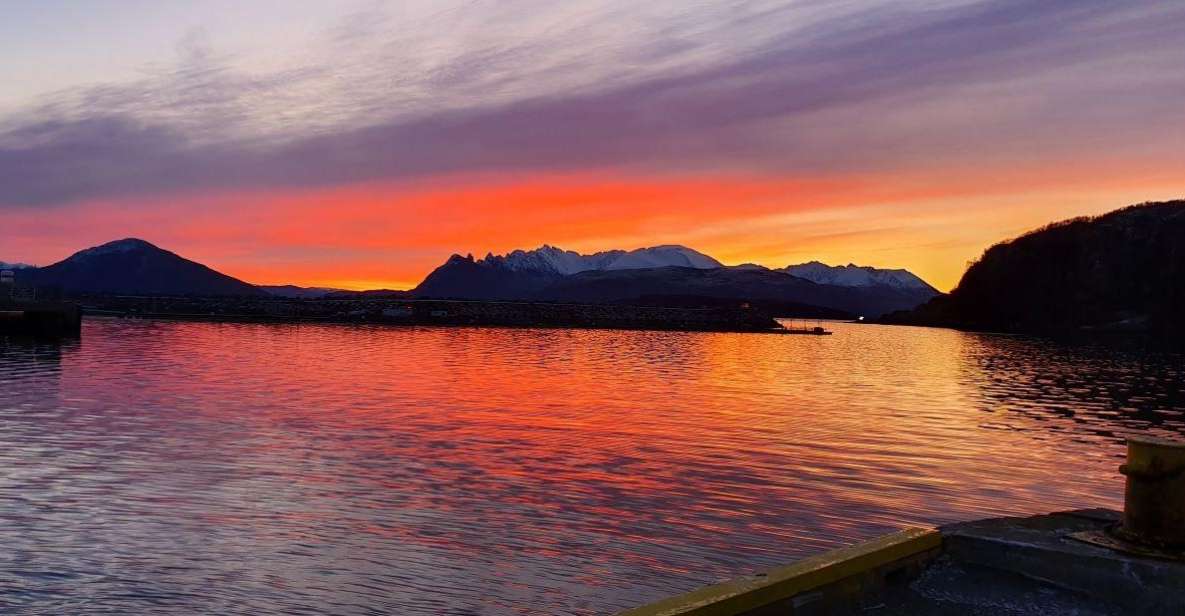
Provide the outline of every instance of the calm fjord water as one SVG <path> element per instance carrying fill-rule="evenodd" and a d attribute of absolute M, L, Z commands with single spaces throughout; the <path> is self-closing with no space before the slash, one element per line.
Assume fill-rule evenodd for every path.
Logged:
<path fill-rule="evenodd" d="M 36 614 L 95 613 L 602 614 L 909 525 L 988 516 L 1120 504 L 1122 436 L 1136 432 L 1180 434 L 1185 430 L 1185 368 L 1179 358 L 944 330 L 835 324 L 832 337 L 566 330 L 389 328 L 119 321 L 87 320 L 82 341 L 59 346 L 0 343 L 0 612 Z"/>

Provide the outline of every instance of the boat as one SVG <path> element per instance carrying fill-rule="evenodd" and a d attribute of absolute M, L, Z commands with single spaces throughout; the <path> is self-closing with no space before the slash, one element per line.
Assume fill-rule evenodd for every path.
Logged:
<path fill-rule="evenodd" d="M 778 330 L 778 333 L 787 334 L 812 335 L 832 335 L 833 332 L 825 329 L 822 325 L 820 321 L 815 321 L 813 325 L 804 324 L 801 326 L 796 325 L 796 321 L 792 320 L 789 325 L 783 324 L 782 330 Z"/>

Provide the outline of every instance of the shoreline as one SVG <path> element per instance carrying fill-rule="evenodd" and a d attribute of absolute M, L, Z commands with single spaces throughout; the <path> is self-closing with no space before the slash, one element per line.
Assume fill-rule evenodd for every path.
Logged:
<path fill-rule="evenodd" d="M 187 321 L 312 324 L 318 323 L 402 326 L 487 327 L 748 333 L 797 334 L 808 332 L 787 328 L 765 313 L 747 308 L 682 308 L 635 306 L 612 304 L 570 304 L 505 301 L 370 299 L 277 299 L 144 297 L 115 296 L 85 298 L 80 302 L 85 316 Z"/>

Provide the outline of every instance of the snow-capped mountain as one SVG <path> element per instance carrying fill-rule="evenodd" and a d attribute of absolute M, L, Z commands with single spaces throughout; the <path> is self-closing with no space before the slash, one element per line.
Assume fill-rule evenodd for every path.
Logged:
<path fill-rule="evenodd" d="M 608 270 L 641 269 L 676 266 L 698 269 L 711 269 L 723 267 L 721 263 L 713 258 L 692 249 L 678 245 L 664 245 L 633 250 L 620 255 L 601 269 Z"/>
<path fill-rule="evenodd" d="M 529 271 L 558 274 L 566 276 L 588 271 L 600 271 L 655 268 L 672 266 L 705 269 L 722 267 L 721 263 L 710 257 L 687 247 L 675 245 L 666 245 L 630 250 L 610 250 L 587 255 L 545 245 L 537 249 L 528 251 L 516 250 L 504 256 L 489 254 L 477 263 L 519 271 Z"/>
<path fill-rule="evenodd" d="M 9 263 L 0 261 L 0 270 L 10 270 L 27 269 L 34 268 L 35 266 L 23 263 Z"/>
<path fill-rule="evenodd" d="M 897 310 L 913 308 L 938 293 L 908 273 L 852 267 L 856 273 L 847 273 L 828 284 L 806 279 L 819 268 L 807 267 L 805 276 L 752 264 L 728 267 L 708 256 L 683 246 L 668 245 L 627 251 L 615 250 L 586 255 L 549 246 L 529 251 L 516 250 L 506 255 L 488 255 L 480 260 L 470 256 L 453 255 L 410 292 L 413 297 L 431 298 L 592 303 L 637 303 L 643 305 L 663 305 L 667 302 L 710 306 L 723 300 L 742 302 L 756 301 L 771 306 L 797 306 L 796 310 L 837 310 L 845 314 L 875 316 Z M 870 280 L 855 280 L 857 273 Z M 848 268 L 835 268 L 840 273 Z"/>
<path fill-rule="evenodd" d="M 66 262 L 83 260 L 105 255 L 125 254 L 146 251 L 161 250 L 152 244 L 144 240 L 136 238 L 125 238 L 89 248 L 76 252 L 65 260 Z"/>
<path fill-rule="evenodd" d="M 788 266 L 779 270 L 821 284 L 849 287 L 885 286 L 902 289 L 913 289 L 937 292 L 933 287 L 909 271 L 902 269 L 881 269 L 851 264 L 844 266 L 830 266 L 817 261 Z"/>

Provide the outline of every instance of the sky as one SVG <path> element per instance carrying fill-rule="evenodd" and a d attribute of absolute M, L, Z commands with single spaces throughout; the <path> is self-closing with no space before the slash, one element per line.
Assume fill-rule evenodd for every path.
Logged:
<path fill-rule="evenodd" d="M 1185 3 L 1105 0 L 855 0 L 803 2 L 764 0 L 397 1 L 262 0 L 189 2 L 162 0 L 0 1 L 0 260 L 50 264 L 86 246 L 136 236 L 250 282 L 355 288 L 409 288 L 453 253 L 482 255 L 549 244 L 584 252 L 677 243 L 705 252 L 728 264 L 755 262 L 774 267 L 811 260 L 909 269 L 945 291 L 989 245 L 1055 220 L 1106 212 L 1131 203 L 1185 197 Z"/>

